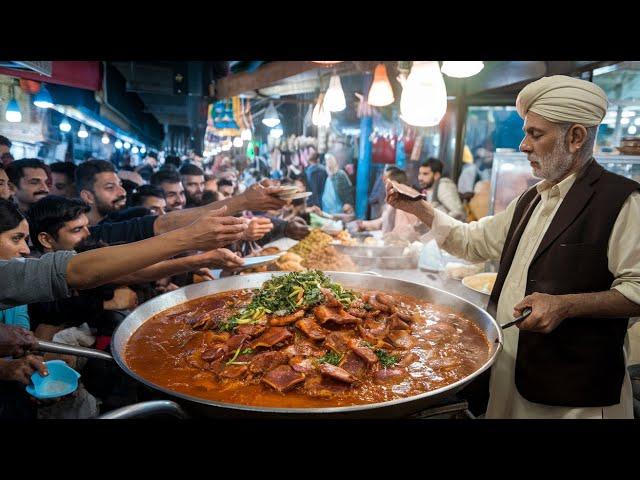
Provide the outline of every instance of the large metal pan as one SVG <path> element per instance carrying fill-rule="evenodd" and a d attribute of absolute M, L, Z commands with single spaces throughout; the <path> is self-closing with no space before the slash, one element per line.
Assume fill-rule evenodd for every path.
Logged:
<path fill-rule="evenodd" d="M 125 372 L 142 383 L 180 402 L 187 411 L 214 417 L 238 417 L 339 418 L 393 418 L 404 417 L 441 403 L 482 373 L 491 367 L 502 347 L 503 339 L 502 331 L 494 319 L 484 310 L 459 297 L 433 287 L 405 281 L 359 273 L 326 272 L 333 280 L 351 288 L 364 288 L 392 293 L 396 292 L 452 308 L 477 324 L 485 333 L 491 345 L 490 357 L 476 372 L 448 386 L 411 397 L 379 403 L 341 407 L 315 408 L 280 408 L 251 406 L 207 400 L 171 390 L 151 382 L 130 369 L 125 358 L 126 345 L 134 332 L 143 324 L 155 315 L 169 308 L 187 301 L 220 292 L 248 288 L 257 288 L 274 275 L 283 275 L 287 272 L 271 272 L 231 277 L 191 285 L 159 296 L 145 303 L 129 314 L 116 330 L 112 338 L 111 350 L 114 359 Z"/>

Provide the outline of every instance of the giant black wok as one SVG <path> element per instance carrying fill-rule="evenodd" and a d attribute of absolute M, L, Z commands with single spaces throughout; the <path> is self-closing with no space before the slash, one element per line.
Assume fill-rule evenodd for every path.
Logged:
<path fill-rule="evenodd" d="M 373 289 L 391 293 L 396 292 L 452 308 L 477 324 L 488 338 L 491 348 L 488 360 L 474 373 L 446 387 L 405 398 L 385 402 L 350 406 L 321 408 L 280 408 L 253 406 L 220 402 L 195 397 L 154 384 L 130 369 L 125 359 L 125 349 L 130 338 L 139 327 L 158 313 L 181 303 L 216 293 L 233 290 L 259 287 L 274 275 L 282 275 L 287 272 L 269 272 L 227 278 L 191 285 L 159 296 L 143 304 L 128 315 L 118 327 L 113 335 L 111 347 L 113 358 L 126 373 L 140 382 L 176 401 L 186 410 L 196 415 L 219 417 L 245 417 L 334 418 L 393 418 L 404 417 L 441 403 L 470 382 L 493 364 L 502 346 L 503 338 L 501 329 L 495 320 L 484 310 L 457 296 L 435 288 L 402 280 L 357 273 L 326 272 L 331 279 L 347 287 Z"/>

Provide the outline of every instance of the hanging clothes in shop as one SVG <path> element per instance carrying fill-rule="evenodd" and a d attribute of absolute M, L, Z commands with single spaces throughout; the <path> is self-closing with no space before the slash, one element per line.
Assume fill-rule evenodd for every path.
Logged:
<path fill-rule="evenodd" d="M 392 135 L 380 135 L 376 132 L 374 132 L 372 140 L 372 159 L 373 163 L 386 164 L 395 164 L 396 160 L 396 137 Z"/>

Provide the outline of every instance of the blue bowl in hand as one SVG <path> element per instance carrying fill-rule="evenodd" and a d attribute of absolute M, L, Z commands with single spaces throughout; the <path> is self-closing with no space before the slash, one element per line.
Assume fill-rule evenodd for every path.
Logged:
<path fill-rule="evenodd" d="M 78 381 L 80 374 L 69 366 L 62 360 L 52 360 L 45 362 L 49 373 L 49 376 L 41 376 L 39 372 L 35 372 L 31 377 L 32 384 L 26 387 L 26 391 L 31 395 L 39 399 L 49 399 L 61 397 L 69 394 L 75 391 L 78 387 Z"/>

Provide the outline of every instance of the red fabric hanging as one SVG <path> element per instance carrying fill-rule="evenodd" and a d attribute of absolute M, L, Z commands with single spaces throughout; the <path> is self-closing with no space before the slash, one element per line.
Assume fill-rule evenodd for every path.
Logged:
<path fill-rule="evenodd" d="M 372 141 L 372 162 L 382 164 L 395 164 L 396 148 L 396 141 L 395 137 L 375 136 Z"/>

